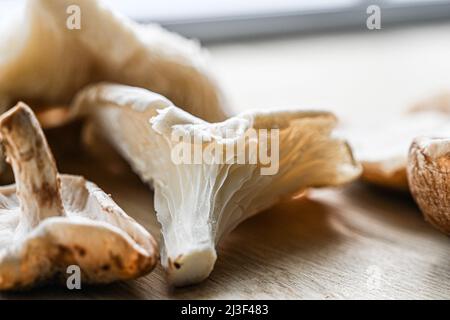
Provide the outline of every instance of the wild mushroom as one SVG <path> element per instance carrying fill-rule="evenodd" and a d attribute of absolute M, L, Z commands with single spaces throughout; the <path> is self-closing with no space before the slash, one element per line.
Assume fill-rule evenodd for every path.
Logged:
<path fill-rule="evenodd" d="M 94 184 L 79 176 L 59 175 L 51 153 L 41 129 L 32 111 L 25 104 L 20 104 L 0 117 L 0 135 L 7 157 L 13 168 L 16 184 L 0 188 L 0 290 L 11 290 L 29 287 L 65 274 L 68 266 L 75 265 L 80 268 L 83 283 L 107 283 L 117 280 L 131 279 L 144 275 L 153 269 L 158 255 L 155 241 L 147 231 L 127 215 L 113 200 Z"/>
<path fill-rule="evenodd" d="M 96 0 L 28 0 L 24 16 L 14 17 L 6 27 L 1 30 L 0 39 L 0 107 L 5 108 L 19 100 L 25 101 L 34 106 L 67 105 L 79 89 L 92 82 L 110 81 L 147 88 L 165 95 L 194 115 L 210 121 L 223 120 L 226 116 L 226 106 L 222 92 L 208 69 L 207 55 L 197 42 L 191 41 L 169 32 L 156 25 L 140 25 L 109 9 L 103 2 Z"/>
<path fill-rule="evenodd" d="M 360 173 L 360 167 L 353 159 L 346 142 L 330 137 L 336 122 L 335 116 L 327 112 L 287 111 L 261 112 L 247 112 L 219 123 L 209 123 L 191 115 L 176 107 L 168 99 L 143 89 L 114 85 L 102 84 L 85 89 L 76 97 L 74 110 L 88 113 L 95 125 L 129 162 L 142 179 L 152 185 L 155 192 L 154 201 L 158 219 L 162 227 L 162 264 L 166 268 L 169 280 L 175 286 L 194 284 L 207 278 L 216 262 L 216 244 L 244 220 L 258 213 L 284 198 L 295 194 L 307 188 L 339 185 L 355 179 Z M 251 162 L 252 146 L 262 152 L 264 145 L 268 147 L 266 155 L 274 156 L 271 163 L 262 160 L 260 152 L 257 161 Z M 269 140 L 249 134 L 256 131 L 263 132 L 269 128 L 270 136 L 279 129 L 279 139 Z M 189 147 L 184 155 L 193 157 L 190 161 L 178 160 L 177 155 L 183 154 L 184 147 Z M 230 153 L 224 152 L 215 157 L 209 150 L 236 150 Z M 198 147 L 203 157 L 197 158 L 191 148 Z M 173 137 L 183 137 L 182 141 Z"/>
<path fill-rule="evenodd" d="M 438 98 L 428 100 L 417 105 L 408 112 L 385 119 L 371 119 L 342 128 L 341 133 L 348 138 L 356 159 L 361 162 L 363 169 L 362 179 L 371 183 L 397 190 L 408 191 L 408 183 L 406 173 L 408 150 L 414 138 L 421 136 L 450 136 L 450 115 L 445 106 L 447 100 Z"/>
<path fill-rule="evenodd" d="M 408 165 L 408 179 L 410 188 L 413 196 L 423 213 L 427 221 L 440 230 L 450 236 L 450 139 L 446 138 L 432 138 L 422 137 L 414 140 L 409 152 Z"/>

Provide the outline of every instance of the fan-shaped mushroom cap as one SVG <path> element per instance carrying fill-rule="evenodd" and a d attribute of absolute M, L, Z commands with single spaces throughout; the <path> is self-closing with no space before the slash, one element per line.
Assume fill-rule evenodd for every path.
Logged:
<path fill-rule="evenodd" d="M 176 107 L 164 97 L 146 90 L 117 85 L 100 84 L 86 89 L 77 96 L 74 110 L 87 110 L 96 126 L 130 163 L 145 182 L 151 183 L 155 191 L 155 208 L 162 227 L 162 262 L 167 271 L 169 279 L 174 285 L 179 286 L 196 283 L 208 277 L 216 261 L 216 244 L 242 221 L 271 206 L 282 198 L 294 194 L 306 188 L 336 185 L 348 182 L 359 176 L 361 167 L 353 160 L 351 152 L 346 143 L 330 136 L 337 119 L 327 112 L 287 111 L 261 112 L 247 112 L 219 123 L 210 123 L 195 117 Z M 186 146 L 199 145 L 202 152 L 216 148 L 234 148 L 240 142 L 245 147 L 231 156 L 225 152 L 213 162 L 204 158 L 197 162 L 195 154 L 192 162 L 177 162 L 176 155 L 182 145 L 174 136 L 188 138 Z M 273 163 L 262 162 L 260 153 L 256 162 L 249 162 L 252 146 L 261 148 L 267 145 L 267 154 L 272 154 L 278 168 L 270 171 Z M 249 133 L 269 128 L 268 136 L 278 132 L 277 139 L 267 140 Z M 239 162 L 239 158 L 247 153 L 247 161 Z"/>
<path fill-rule="evenodd" d="M 66 274 L 67 267 L 73 265 L 80 266 L 83 283 L 104 283 L 135 278 L 144 275 L 152 270 L 158 258 L 156 243 L 150 234 L 130 217 L 106 194 L 94 184 L 79 176 L 59 175 L 45 138 L 33 113 L 26 105 L 20 104 L 0 117 L 0 135 L 8 158 L 13 168 L 17 184 L 0 188 L 0 290 L 5 290 L 25 288 Z"/>
<path fill-rule="evenodd" d="M 39 105 L 59 105 L 69 103 L 77 91 L 89 83 L 101 81 L 112 81 L 147 88 L 165 95 L 192 114 L 211 121 L 223 120 L 227 113 L 224 97 L 214 78 L 208 70 L 207 55 L 196 42 L 188 40 L 167 31 L 156 25 L 140 25 L 110 9 L 100 0 L 27 0 L 25 15 L 14 17 L 6 27 L 1 30 L 0 39 L 0 107 L 6 108 L 9 104 L 20 100 Z M 71 16 L 69 8 L 79 8 L 80 18 L 79 29 L 68 28 L 67 24 Z"/>

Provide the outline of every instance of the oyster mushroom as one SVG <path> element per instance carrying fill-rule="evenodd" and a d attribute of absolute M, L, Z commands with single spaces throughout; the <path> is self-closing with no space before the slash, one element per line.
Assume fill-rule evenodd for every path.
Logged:
<path fill-rule="evenodd" d="M 415 138 L 421 136 L 450 136 L 450 114 L 447 100 L 444 95 L 421 102 L 405 113 L 384 119 L 374 119 L 362 121 L 341 129 L 341 134 L 348 138 L 354 152 L 355 157 L 363 166 L 362 179 L 366 181 L 380 186 L 403 191 L 409 191 L 406 170 L 409 147 Z"/>
<path fill-rule="evenodd" d="M 3 110 L 20 99 L 34 106 L 67 105 L 78 90 L 90 83 L 101 81 L 110 81 L 147 88 L 165 95 L 192 114 L 210 121 L 224 120 L 227 112 L 223 94 L 216 81 L 208 69 L 207 55 L 196 42 L 185 39 L 178 35 L 169 32 L 154 24 L 140 25 L 109 9 L 103 2 L 96 0 L 28 0 L 24 14 L 20 17 L 14 17 L 0 32 L 0 106 Z M 66 27 L 71 18 L 68 8 L 79 8 L 80 18 L 80 29 Z"/>
<path fill-rule="evenodd" d="M 146 90 L 118 85 L 102 84 L 85 89 L 76 97 L 74 110 L 87 112 L 97 128 L 130 163 L 143 180 L 151 184 L 155 192 L 154 201 L 158 219 L 162 227 L 162 264 L 166 269 L 169 281 L 176 286 L 194 284 L 208 277 L 216 261 L 216 245 L 241 222 L 271 206 L 285 197 L 289 197 L 310 187 L 336 186 L 351 181 L 359 176 L 361 167 L 353 160 L 351 152 L 346 143 L 330 136 L 337 119 L 330 113 L 299 111 L 253 112 L 244 113 L 219 123 L 210 123 L 193 116 L 175 106 L 166 98 Z M 182 145 L 190 148 L 195 145 L 208 156 L 207 150 L 233 148 L 238 151 L 234 154 L 225 152 L 220 156 L 180 162 L 176 157 Z M 250 162 L 252 146 L 257 146 L 260 151 L 263 145 L 268 146 L 267 153 L 273 155 L 279 167 L 272 170 L 273 163 L 263 162 L 260 154 L 257 161 Z M 267 140 L 247 134 L 265 129 L 279 130 L 279 140 Z M 186 144 L 174 139 L 174 135 L 185 139 Z M 238 161 L 239 157 L 246 155 L 248 161 Z M 244 148 L 236 148 L 241 141 Z M 189 148 L 185 155 L 193 155 Z"/>
<path fill-rule="evenodd" d="M 107 283 L 117 280 L 131 279 L 144 275 L 153 269 L 158 255 L 155 241 L 147 231 L 127 215 L 113 200 L 94 184 L 79 176 L 59 175 L 51 153 L 41 129 L 32 111 L 25 104 L 20 104 L 0 117 L 0 135 L 7 157 L 13 168 L 16 184 L 0 188 L 0 290 L 9 290 L 26 288 L 65 274 L 68 266 L 77 265 L 81 269 L 83 283 Z"/>
<path fill-rule="evenodd" d="M 450 236 L 450 139 L 446 138 L 432 138 L 422 137 L 414 140 L 411 146 L 408 159 L 408 179 L 410 188 L 413 196 L 423 213 L 427 221 L 440 230 Z"/>

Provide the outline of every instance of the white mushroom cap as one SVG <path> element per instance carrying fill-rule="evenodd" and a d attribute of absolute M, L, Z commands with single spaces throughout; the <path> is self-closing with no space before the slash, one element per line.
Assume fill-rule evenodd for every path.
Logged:
<path fill-rule="evenodd" d="M 415 139 L 410 148 L 408 160 L 408 179 L 411 192 L 413 196 L 423 213 L 427 221 L 440 230 L 450 236 L 450 138 L 437 138 L 421 137 Z"/>
<path fill-rule="evenodd" d="M 284 197 L 295 194 L 306 188 L 339 185 L 359 177 L 361 167 L 353 160 L 351 152 L 346 143 L 330 136 L 336 121 L 335 117 L 327 112 L 287 111 L 261 112 L 247 112 L 219 123 L 209 123 L 193 116 L 171 104 L 166 98 L 146 90 L 117 85 L 100 84 L 83 90 L 77 97 L 74 110 L 87 110 L 96 126 L 130 163 L 143 180 L 151 184 L 156 192 L 154 200 L 158 219 L 162 227 L 162 263 L 172 284 L 178 286 L 196 283 L 208 277 L 216 261 L 216 244 L 242 221 L 271 206 Z M 246 153 L 254 143 L 260 146 L 263 142 L 258 138 L 247 139 L 246 135 L 252 129 L 279 129 L 279 169 L 272 175 L 261 175 L 265 167 L 260 160 L 254 164 L 238 164 L 235 160 L 241 154 L 236 153 L 234 158 L 223 158 L 221 163 L 175 163 L 171 153 L 180 145 L 172 140 L 172 133 L 193 139 L 200 138 L 202 150 L 211 147 L 233 147 L 239 141 L 245 141 Z M 269 150 L 274 152 L 275 144 L 270 143 Z"/>
<path fill-rule="evenodd" d="M 209 71 L 207 54 L 197 42 L 188 40 L 169 32 L 154 24 L 140 25 L 112 10 L 101 0 L 27 0 L 25 14 L 10 20 L 10 24 L 0 31 L 0 110 L 19 100 L 38 105 L 67 104 L 79 89 L 90 83 L 101 81 L 110 81 L 147 88 L 165 95 L 192 114 L 211 121 L 223 120 L 228 112 L 222 91 Z M 66 26 L 70 16 L 66 9 L 78 6 L 81 16 L 80 29 L 71 29 Z"/>
<path fill-rule="evenodd" d="M 158 258 L 156 242 L 148 232 L 131 218 L 107 195 L 93 183 L 86 181 L 83 177 L 58 174 L 53 158 L 41 129 L 32 111 L 25 104 L 20 104 L 0 117 L 0 134 L 8 160 L 12 165 L 17 184 L 0 188 L 0 290 L 7 290 L 24 288 L 65 275 L 68 266 L 77 265 L 81 269 L 83 283 L 104 283 L 135 278 L 144 275 L 152 270 Z"/>

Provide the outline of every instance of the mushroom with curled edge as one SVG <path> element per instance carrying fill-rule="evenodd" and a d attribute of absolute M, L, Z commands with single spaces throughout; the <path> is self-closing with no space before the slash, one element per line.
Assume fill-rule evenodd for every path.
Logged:
<path fill-rule="evenodd" d="M 38 107 L 50 107 L 68 104 L 77 91 L 88 84 L 100 81 L 110 81 L 147 88 L 166 96 L 191 113 L 209 121 L 219 121 L 225 119 L 228 112 L 223 92 L 208 67 L 208 56 L 198 43 L 167 31 L 155 24 L 142 25 L 135 22 L 108 7 L 106 2 L 98 0 L 27 0 L 24 13 L 19 11 L 20 16 L 13 16 L 0 27 L 0 111 L 18 101 L 26 101 L 36 112 Z"/>
<path fill-rule="evenodd" d="M 337 118 L 329 112 L 288 111 L 260 112 L 246 112 L 219 123 L 210 123 L 191 115 L 175 106 L 166 98 L 143 89 L 111 84 L 100 84 L 85 89 L 76 96 L 73 110 L 86 115 L 94 122 L 94 126 L 128 161 L 143 180 L 151 185 L 155 192 L 154 200 L 157 216 L 162 228 L 162 263 L 167 272 L 169 281 L 176 287 L 197 283 L 207 278 L 213 269 L 216 259 L 216 245 L 242 221 L 270 207 L 283 198 L 292 196 L 309 187 L 335 186 L 351 181 L 360 175 L 360 166 L 353 159 L 351 151 L 345 142 L 331 136 Z M 251 150 L 264 150 L 263 146 L 267 147 L 265 155 L 273 155 L 274 162 L 261 161 L 261 154 L 256 161 L 250 161 Z M 278 139 L 269 140 L 250 134 L 256 132 L 266 132 L 269 137 L 278 129 Z M 204 156 L 196 157 L 195 147 L 200 153 Z M 217 153 L 209 152 L 213 150 L 223 150 Z"/>
<path fill-rule="evenodd" d="M 141 226 L 131 218 L 106 194 L 94 184 L 79 176 L 65 175 L 58 174 L 54 160 L 38 122 L 30 108 L 21 103 L 0 117 L 0 135 L 7 157 L 13 168 L 16 184 L 0 187 L 0 290 L 13 290 L 31 287 L 44 282 L 60 279 L 69 266 L 75 265 L 80 268 L 82 284 L 107 283 L 118 280 L 132 279 L 146 274 L 152 270 L 158 258 L 157 246 L 152 236 Z"/>
<path fill-rule="evenodd" d="M 425 219 L 438 229 L 450 236 L 450 139 L 446 138 L 436 138 L 423 137 L 416 138 L 411 146 L 408 159 L 408 180 L 412 195 L 419 206 L 425 217 Z"/>
<path fill-rule="evenodd" d="M 340 133 L 347 138 L 354 152 L 355 157 L 363 166 L 362 179 L 370 183 L 394 190 L 403 191 L 409 191 L 407 176 L 407 163 L 409 147 L 415 138 L 421 136 L 450 136 L 450 95 L 441 95 L 422 101 L 406 112 L 381 119 L 374 118 L 352 123 L 346 127 L 340 128 Z"/>

